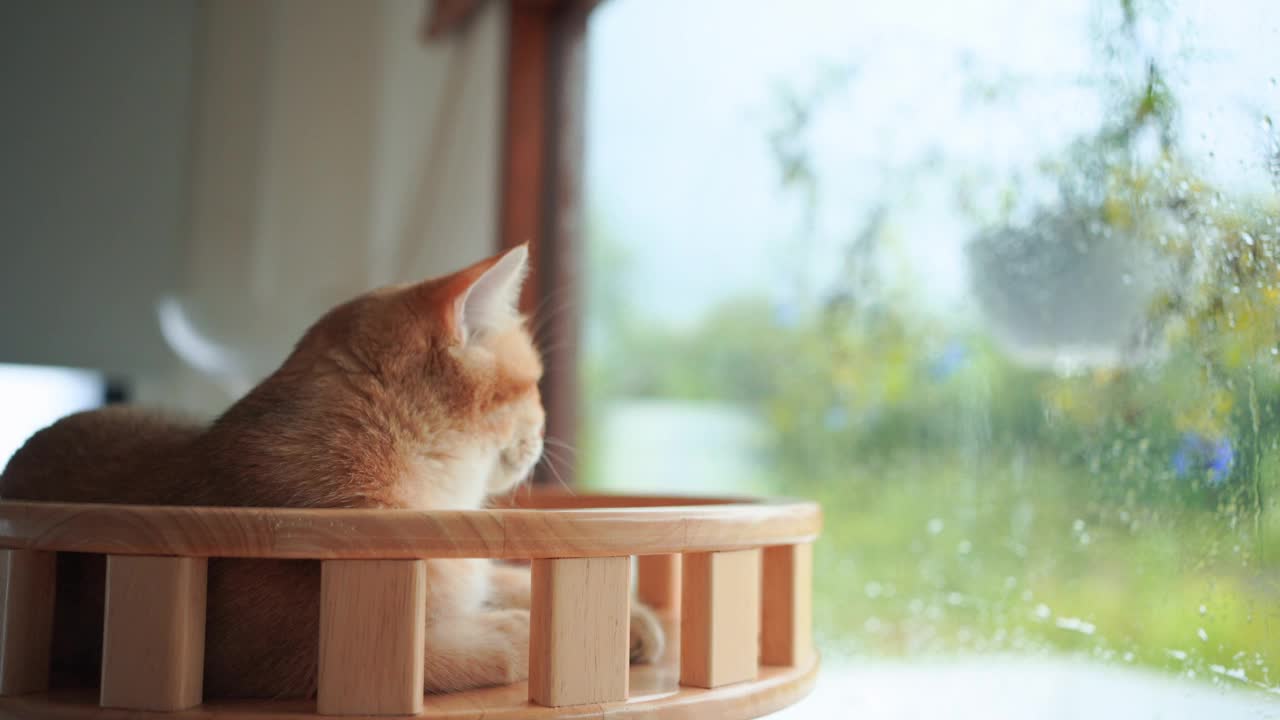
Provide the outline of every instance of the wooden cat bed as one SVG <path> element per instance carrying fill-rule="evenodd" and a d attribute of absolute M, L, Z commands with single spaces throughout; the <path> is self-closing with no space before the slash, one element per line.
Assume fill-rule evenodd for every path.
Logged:
<path fill-rule="evenodd" d="M 545 494 L 534 493 L 498 509 L 469 511 L 297 510 L 0 502 L 0 708 L 0 718 L 135 718 L 150 710 L 172 718 L 233 719 L 412 716 L 431 718 L 751 718 L 771 713 L 802 698 L 814 683 L 818 662 L 811 640 L 812 543 L 820 529 L 820 509 L 811 501 Z M 206 565 L 209 557 L 311 559 L 322 561 L 319 697 L 309 700 L 203 702 L 202 687 Z M 424 558 L 531 559 L 534 576 L 529 682 L 442 695 L 423 695 Z M 57 551 L 108 555 L 102 683 L 98 691 L 48 691 Z M 628 628 L 632 556 L 638 556 L 637 595 L 663 615 L 669 651 L 658 664 L 628 668 Z"/>

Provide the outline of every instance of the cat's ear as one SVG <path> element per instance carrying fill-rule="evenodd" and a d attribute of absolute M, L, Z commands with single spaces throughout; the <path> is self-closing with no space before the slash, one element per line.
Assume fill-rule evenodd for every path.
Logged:
<path fill-rule="evenodd" d="M 520 319 L 518 303 L 524 280 L 527 274 L 528 254 L 527 244 L 522 244 L 500 255 L 477 264 L 466 275 L 463 286 L 452 301 L 453 327 L 456 339 L 462 343 L 477 335 L 507 328 Z"/>

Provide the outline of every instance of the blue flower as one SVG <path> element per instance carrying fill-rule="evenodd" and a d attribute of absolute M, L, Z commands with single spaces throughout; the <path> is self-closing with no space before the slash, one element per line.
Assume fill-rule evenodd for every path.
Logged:
<path fill-rule="evenodd" d="M 1197 433 L 1186 433 L 1172 458 L 1172 466 L 1176 476 L 1181 478 L 1196 474 L 1206 474 L 1210 485 L 1222 485 L 1230 474 L 1234 461 L 1234 447 L 1228 438 L 1209 439 Z"/>
<path fill-rule="evenodd" d="M 1234 452 L 1230 440 L 1222 438 L 1213 444 L 1208 463 L 1208 468 L 1210 472 L 1210 482 L 1215 485 L 1223 483 L 1229 475 L 1234 461 Z"/>

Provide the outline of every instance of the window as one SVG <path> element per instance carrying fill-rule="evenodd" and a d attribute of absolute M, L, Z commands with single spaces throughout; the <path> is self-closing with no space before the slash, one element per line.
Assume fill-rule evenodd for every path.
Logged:
<path fill-rule="evenodd" d="M 582 376 L 585 409 L 578 455 L 584 481 L 597 487 L 806 495 L 823 501 L 827 526 L 816 557 L 816 627 L 831 673 L 871 657 L 906 707 L 954 711 L 954 700 L 1001 692 L 1047 700 L 1056 682 L 1007 682 L 1012 675 L 1064 678 L 1084 694 L 1083 716 L 1139 706 L 1180 716 L 1253 716 L 1280 692 L 1280 352 L 1280 87 L 1280 13 L 1267 1 L 1212 4 L 1110 0 L 1091 3 L 875 3 L 613 0 L 594 11 L 589 30 L 586 183 L 589 262 Z M 956 694 L 918 692 L 918 678 L 895 684 L 895 669 L 945 668 Z"/>
<path fill-rule="evenodd" d="M 108 398 L 109 388 L 103 377 L 95 372 L 77 369 L 24 365 L 0 364 L 0 470 L 4 467 L 12 456 L 32 434 L 68 414 L 98 407 Z"/>

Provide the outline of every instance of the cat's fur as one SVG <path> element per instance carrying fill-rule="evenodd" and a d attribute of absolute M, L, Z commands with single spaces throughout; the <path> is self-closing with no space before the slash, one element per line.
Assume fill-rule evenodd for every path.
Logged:
<path fill-rule="evenodd" d="M 542 370 L 538 353 L 514 305 L 524 275 L 527 251 L 523 246 L 439 279 L 371 292 L 333 309 L 310 328 L 281 367 L 207 427 L 124 406 L 71 415 L 32 436 L 0 475 L 0 497 L 36 500 L 149 504 L 354 508 L 477 509 L 490 494 L 508 491 L 527 476 L 541 455 L 544 418 L 537 385 Z M 208 696 L 306 696 L 316 691 L 319 566 L 310 561 L 213 560 L 209 570 L 205 686 Z M 527 676 L 529 583 L 528 571 L 477 560 L 428 560 L 425 690 L 450 691 L 521 680 Z M 103 559 L 65 554 L 60 560 L 55 669 L 92 676 L 100 653 Z M 662 651 L 662 632 L 648 611 L 633 602 L 632 659 L 651 660 Z"/>

